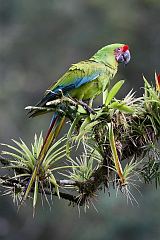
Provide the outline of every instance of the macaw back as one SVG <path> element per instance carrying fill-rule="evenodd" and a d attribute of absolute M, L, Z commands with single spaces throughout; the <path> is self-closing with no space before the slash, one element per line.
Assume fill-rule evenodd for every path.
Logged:
<path fill-rule="evenodd" d="M 53 85 L 46 91 L 46 94 L 42 100 L 44 100 L 48 101 L 57 97 L 57 95 L 61 93 L 62 90 L 63 94 L 67 94 L 79 100 L 88 100 L 95 97 L 105 91 L 108 86 L 109 82 L 115 75 L 117 71 L 117 67 L 113 68 L 104 64 L 105 63 L 100 63 L 92 60 L 88 60 L 86 61 L 82 61 L 76 64 L 73 64 L 65 74 Z"/>
<path fill-rule="evenodd" d="M 84 61 L 77 64 L 75 64 L 71 67 L 71 71 L 74 71 L 75 76 L 80 76 L 78 77 L 83 78 L 84 83 L 83 85 L 81 81 L 81 85 L 69 91 L 69 93 L 72 97 L 77 99 L 80 100 L 88 100 L 93 99 L 107 89 L 110 80 L 113 78 L 117 71 L 117 68 L 115 69 L 110 68 L 104 64 L 103 63 L 99 63 L 92 61 Z M 92 77 L 92 81 L 86 81 L 91 77 Z"/>

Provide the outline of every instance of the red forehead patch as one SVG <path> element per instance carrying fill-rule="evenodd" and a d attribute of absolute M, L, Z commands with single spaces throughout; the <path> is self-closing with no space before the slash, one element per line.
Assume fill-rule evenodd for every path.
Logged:
<path fill-rule="evenodd" d="M 125 51 L 129 50 L 129 49 L 128 45 L 124 45 L 122 48 L 123 52 L 125 52 Z"/>

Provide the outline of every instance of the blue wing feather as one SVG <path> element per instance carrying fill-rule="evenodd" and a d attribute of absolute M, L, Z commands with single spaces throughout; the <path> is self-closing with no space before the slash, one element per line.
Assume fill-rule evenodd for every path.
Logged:
<path fill-rule="evenodd" d="M 71 90 L 78 88 L 86 83 L 87 83 L 94 80 L 98 77 L 100 76 L 100 72 L 97 72 L 95 73 L 87 76 L 75 78 L 74 82 L 70 83 L 72 84 L 66 85 L 60 85 L 56 87 L 53 91 L 51 90 L 48 91 L 48 95 L 47 93 L 42 100 L 46 103 L 48 101 L 54 98 L 54 97 L 62 92 L 63 92 L 63 94 L 67 93 Z"/>
<path fill-rule="evenodd" d="M 38 102 L 36 106 L 45 106 L 47 102 L 52 100 L 56 98 L 56 96 L 58 96 L 62 91 L 64 95 L 65 94 L 74 89 L 78 88 L 87 83 L 96 79 L 96 78 L 100 76 L 100 71 L 98 71 L 92 74 L 87 76 L 79 77 L 75 78 L 73 82 L 71 84 L 67 85 L 60 85 L 55 88 L 56 89 L 46 91 L 49 92 L 42 98 L 40 102 Z M 32 111 L 32 109 L 29 113 L 30 117 L 36 115 L 37 110 Z"/>
<path fill-rule="evenodd" d="M 71 83 L 73 84 L 68 85 L 64 86 L 66 85 L 61 86 L 61 85 L 56 88 L 55 88 L 53 93 L 58 93 L 59 91 L 63 91 L 65 93 L 66 91 L 70 91 L 71 90 L 79 87 L 86 83 L 87 83 L 94 80 L 98 77 L 99 77 L 100 73 L 98 72 L 96 73 L 95 73 L 91 75 L 82 77 L 76 78 L 74 82 Z"/>

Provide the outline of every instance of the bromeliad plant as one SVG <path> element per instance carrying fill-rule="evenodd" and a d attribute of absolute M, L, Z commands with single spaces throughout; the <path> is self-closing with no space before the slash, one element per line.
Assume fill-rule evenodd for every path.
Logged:
<path fill-rule="evenodd" d="M 30 150 L 27 145 L 20 139 L 20 141 L 13 140 L 15 146 L 10 145 L 6 144 L 1 144 L 8 149 L 1 152 L 1 161 L 4 165 L 1 169 L 12 170 L 12 174 L 1 178 L 1 184 L 7 189 L 6 193 L 14 193 L 13 200 L 18 199 L 21 203 L 25 186 L 29 180 L 32 173 L 36 164 L 37 159 L 42 147 L 43 141 L 42 132 L 38 138 L 35 133 L 34 142 L 31 146 Z M 36 206 L 38 193 L 39 191 L 45 194 L 45 188 L 50 189 L 51 194 L 54 193 L 59 197 L 59 187 L 54 175 L 56 171 L 67 167 L 69 166 L 63 166 L 59 165 L 59 161 L 61 161 L 65 155 L 65 145 L 63 145 L 65 138 L 63 137 L 53 144 L 51 148 L 48 151 L 45 157 L 38 174 L 33 188 L 32 190 L 33 194 L 33 209 Z M 9 190 L 7 182 L 14 183 Z M 18 186 L 15 182 L 19 183 Z"/>
<path fill-rule="evenodd" d="M 106 188 L 108 193 L 111 186 L 125 195 L 130 202 L 138 204 L 138 202 L 133 195 L 132 190 L 133 188 L 139 191 L 139 181 L 144 180 L 145 184 L 155 181 L 157 187 L 160 182 L 160 161 L 158 147 L 158 142 L 160 135 L 160 76 L 155 73 L 156 86 L 151 86 L 144 76 L 144 96 L 137 98 L 132 90 L 121 100 L 116 99 L 116 95 L 121 89 L 124 83 L 123 79 L 117 83 L 111 88 L 109 92 L 103 95 L 103 106 L 98 108 L 92 109 L 90 113 L 68 96 L 61 96 L 61 98 L 46 104 L 48 105 L 45 109 L 39 108 L 40 111 L 57 111 L 61 113 L 65 111 L 65 115 L 70 121 L 70 128 L 66 136 L 54 142 L 45 155 L 29 195 L 33 200 L 33 208 L 35 208 L 38 199 L 40 195 L 45 197 L 48 202 L 47 195 L 56 196 L 68 200 L 75 205 L 88 207 L 100 190 Z M 2 168 L 9 171 L 0 177 L 0 181 L 1 185 L 4 189 L 4 194 L 8 194 L 12 195 L 13 199 L 18 201 L 18 205 L 22 204 L 25 190 L 35 168 L 37 159 L 41 150 L 43 142 L 42 133 L 38 138 L 36 134 L 34 142 L 29 149 L 22 140 L 18 141 L 13 140 L 15 146 L 3 144 L 6 149 L 1 152 L 1 160 Z M 82 150 L 78 157 L 79 149 Z M 34 107 L 29 108 L 34 110 Z"/>

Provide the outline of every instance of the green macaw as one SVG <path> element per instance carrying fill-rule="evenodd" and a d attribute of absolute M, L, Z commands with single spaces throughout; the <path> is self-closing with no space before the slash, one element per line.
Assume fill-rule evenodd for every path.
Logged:
<path fill-rule="evenodd" d="M 44 96 L 40 102 L 35 106 L 39 106 L 43 107 L 46 106 L 46 103 L 55 99 L 63 93 L 63 95 L 68 95 L 80 101 L 84 101 L 88 100 L 91 101 L 97 96 L 104 92 L 107 88 L 109 84 L 110 80 L 112 80 L 117 72 L 118 68 L 118 63 L 122 63 L 127 64 L 130 60 L 131 56 L 130 55 L 129 47 L 124 44 L 117 44 L 119 43 L 105 46 L 97 52 L 88 60 L 82 61 L 76 64 L 73 64 L 65 74 L 54 84 L 47 90 Z M 42 147 L 34 170 L 25 192 L 23 200 L 25 200 L 27 197 L 38 173 L 40 167 L 42 163 L 46 153 L 51 145 L 53 141 L 59 133 L 65 121 L 65 117 L 60 116 L 57 112 L 55 112 L 51 121 L 51 123 Z M 39 110 L 31 110 L 29 113 L 31 117 L 41 114 Z"/>

